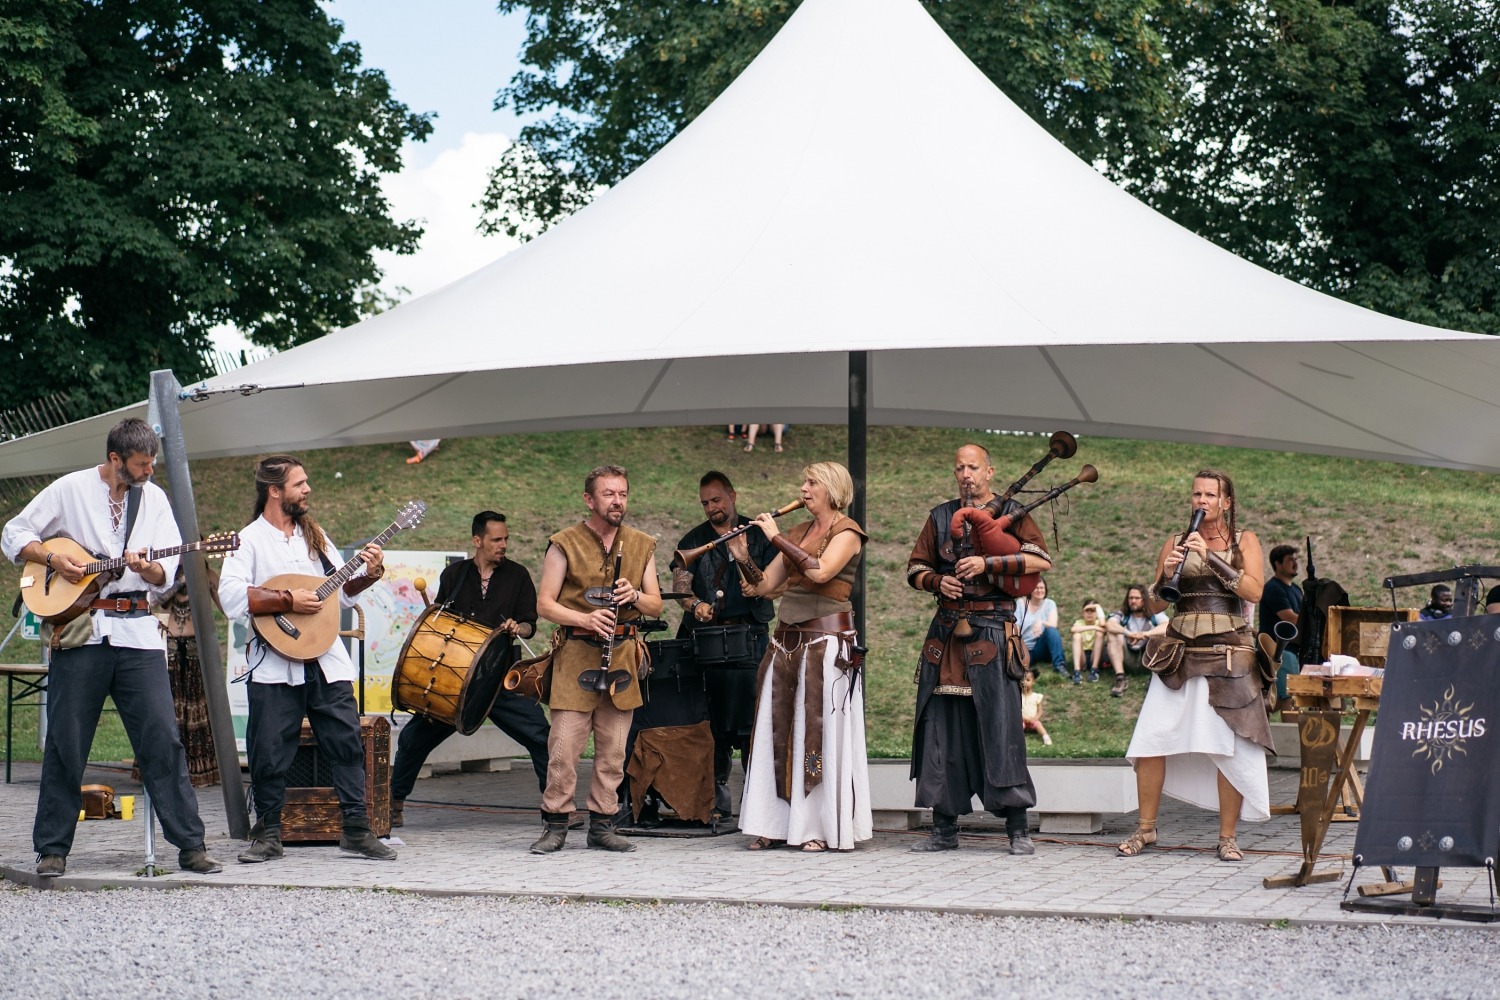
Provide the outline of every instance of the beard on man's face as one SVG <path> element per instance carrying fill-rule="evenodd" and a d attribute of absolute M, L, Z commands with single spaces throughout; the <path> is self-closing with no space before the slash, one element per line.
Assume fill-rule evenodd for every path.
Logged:
<path fill-rule="evenodd" d="M 723 525 L 729 518 L 729 511 L 721 509 L 717 509 L 710 512 L 708 516 L 709 521 L 715 525 Z"/>
<path fill-rule="evenodd" d="M 296 519 L 305 516 L 308 512 L 308 505 L 305 503 L 297 503 L 283 498 L 280 505 L 283 514 L 290 518 Z"/>

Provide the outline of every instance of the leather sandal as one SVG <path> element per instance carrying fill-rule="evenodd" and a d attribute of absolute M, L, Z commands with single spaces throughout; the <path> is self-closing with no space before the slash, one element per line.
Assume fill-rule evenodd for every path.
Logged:
<path fill-rule="evenodd" d="M 1235 836 L 1222 836 L 1218 838 L 1217 855 L 1220 861 L 1229 862 L 1238 862 L 1244 860 L 1244 855 L 1238 845 Z"/>
<path fill-rule="evenodd" d="M 751 851 L 759 851 L 775 849 L 785 845 L 785 841 L 772 839 L 767 837 L 762 836 L 754 838 L 745 848 Z"/>
<path fill-rule="evenodd" d="M 825 841 L 817 840 L 809 840 L 801 845 L 801 851 L 805 853 L 816 853 L 823 852 L 828 850 L 828 846 Z"/>
<path fill-rule="evenodd" d="M 1117 857 L 1133 857 L 1138 856 L 1148 848 L 1156 844 L 1158 839 L 1156 830 L 1154 826 L 1149 828 L 1139 828 L 1117 847 Z"/>

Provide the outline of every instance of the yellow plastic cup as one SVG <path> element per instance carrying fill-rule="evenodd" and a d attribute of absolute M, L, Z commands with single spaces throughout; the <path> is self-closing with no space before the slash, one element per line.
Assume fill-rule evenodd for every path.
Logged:
<path fill-rule="evenodd" d="M 134 816 L 135 800 L 135 796 L 131 795 L 123 795 L 116 798 L 121 820 L 133 820 Z"/>

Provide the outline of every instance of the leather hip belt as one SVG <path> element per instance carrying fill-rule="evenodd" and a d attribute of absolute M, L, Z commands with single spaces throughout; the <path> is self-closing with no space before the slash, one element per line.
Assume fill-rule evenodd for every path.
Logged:
<path fill-rule="evenodd" d="M 786 633 L 793 632 L 816 634 L 836 634 L 854 631 L 853 612 L 839 612 L 804 621 L 793 623 L 779 621 L 776 633 L 778 637 Z"/>
<path fill-rule="evenodd" d="M 562 626 L 564 640 L 579 640 L 601 648 L 605 645 L 604 639 L 596 633 L 590 631 L 569 626 Z M 617 645 L 624 641 L 636 638 L 639 632 L 637 625 L 633 624 L 622 624 L 616 626 L 611 645 Z"/>
<path fill-rule="evenodd" d="M 955 600 L 940 598 L 938 604 L 940 609 L 953 612 L 990 612 L 1013 615 L 1017 603 L 1013 600 L 1000 599 L 972 600 L 965 599 Z"/>
<path fill-rule="evenodd" d="M 106 598 L 95 599 L 87 606 L 92 610 L 104 611 L 112 616 L 125 617 L 138 617 L 150 612 L 150 603 L 144 596 L 144 591 L 128 594 L 121 594 Z"/>

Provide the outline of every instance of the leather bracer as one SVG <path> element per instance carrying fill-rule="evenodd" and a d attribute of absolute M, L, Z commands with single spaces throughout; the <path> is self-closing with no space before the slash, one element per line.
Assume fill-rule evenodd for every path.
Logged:
<path fill-rule="evenodd" d="M 783 534 L 777 534 L 772 540 L 773 545 L 792 563 L 804 574 L 820 568 L 820 563 L 818 559 L 794 543 Z"/>
<path fill-rule="evenodd" d="M 291 612 L 294 606 L 290 590 L 276 590 L 251 586 L 247 590 L 249 612 L 254 615 L 267 614 L 278 614 Z"/>
<path fill-rule="evenodd" d="M 381 577 L 365 574 L 351 579 L 343 585 L 343 592 L 351 598 L 356 596 L 375 584 Z"/>
<path fill-rule="evenodd" d="M 1224 584 L 1231 592 L 1235 592 L 1245 572 L 1235 568 L 1218 553 L 1213 551 L 1208 551 L 1206 560 L 1207 564 L 1212 571 Z"/>

